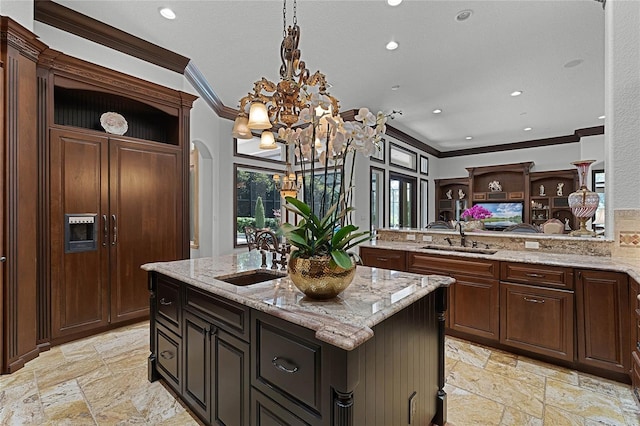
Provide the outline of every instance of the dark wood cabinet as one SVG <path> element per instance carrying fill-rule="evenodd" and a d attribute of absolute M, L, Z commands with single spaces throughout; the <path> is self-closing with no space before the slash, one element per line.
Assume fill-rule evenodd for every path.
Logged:
<path fill-rule="evenodd" d="M 573 230 L 577 228 L 578 222 L 572 213 L 568 203 L 568 195 L 578 189 L 578 178 L 577 170 L 561 170 L 530 173 L 530 223 L 540 225 L 550 219 L 554 218 L 559 220 L 564 223 L 568 220 Z"/>
<path fill-rule="evenodd" d="M 28 361 L 37 356 L 41 348 L 38 324 L 38 309 L 47 307 L 38 304 L 38 291 L 41 286 L 38 269 L 41 265 L 39 255 L 42 228 L 44 221 L 39 211 L 41 201 L 39 189 L 43 159 L 42 147 L 38 146 L 38 99 L 36 69 L 37 58 L 46 47 L 35 34 L 27 30 L 8 17 L 2 16 L 0 20 L 0 251 L 0 373 L 10 373 L 20 368 Z"/>
<path fill-rule="evenodd" d="M 500 343 L 539 354 L 572 362 L 574 358 L 574 324 L 573 320 L 574 308 L 574 295 L 572 291 L 560 290 L 527 285 L 501 282 L 500 313 L 501 311 Z"/>
<path fill-rule="evenodd" d="M 378 268 L 402 271 L 406 271 L 406 256 L 404 251 L 382 249 L 378 249 L 369 247 L 360 247 L 360 255 L 363 265 Z"/>
<path fill-rule="evenodd" d="M 630 310 L 629 314 L 630 326 L 630 334 L 631 362 L 630 375 L 632 383 L 632 388 L 636 398 L 640 403 L 640 284 L 635 280 L 629 277 L 630 295 Z"/>
<path fill-rule="evenodd" d="M 455 220 L 459 220 L 462 213 L 466 208 L 470 207 L 469 202 L 469 182 L 468 178 L 452 178 L 450 179 L 437 179 L 434 181 L 435 185 L 435 194 L 436 220 L 448 221 Z"/>
<path fill-rule="evenodd" d="M 629 284 L 627 275 L 622 273 L 583 269 L 576 269 L 576 293 L 578 342 L 578 361 L 585 365 L 628 375 L 631 363 L 631 353 L 629 346 L 629 321 L 627 316 L 629 304 Z"/>
<path fill-rule="evenodd" d="M 181 257 L 182 205 L 181 193 L 182 181 L 182 160 L 180 147 L 162 145 L 95 135 L 77 130 L 63 129 L 52 129 L 50 135 L 51 147 L 50 151 L 51 165 L 50 186 L 53 197 L 50 204 L 52 334 L 54 340 L 119 322 L 148 316 L 148 293 L 146 275 L 139 265 L 155 261 L 174 260 Z M 94 249 L 75 252 L 69 251 L 66 240 L 69 230 L 65 222 L 69 215 L 93 213 L 97 241 Z"/>
<path fill-rule="evenodd" d="M 451 276 L 457 280 L 450 290 L 447 325 L 448 328 L 465 334 L 477 336 L 495 341 L 499 340 L 499 262 L 484 259 L 456 257 L 407 252 L 407 268 L 409 272 L 425 274 L 437 274 Z"/>
<path fill-rule="evenodd" d="M 437 354 L 444 353 L 444 335 L 441 321 L 448 289 L 441 288 L 408 306 L 373 327 L 374 336 L 353 350 L 345 350 L 317 339 L 314 331 L 210 293 L 152 271 L 149 278 L 151 318 L 151 354 L 149 358 L 149 380 L 164 379 L 205 424 L 228 425 L 288 425 L 385 426 L 393 424 L 445 424 L 446 416 L 444 394 L 437 393 L 444 385 L 444 359 Z M 408 409 L 409 397 L 413 394 L 416 402 L 413 414 Z M 181 335 L 169 330 L 178 318 Z"/>

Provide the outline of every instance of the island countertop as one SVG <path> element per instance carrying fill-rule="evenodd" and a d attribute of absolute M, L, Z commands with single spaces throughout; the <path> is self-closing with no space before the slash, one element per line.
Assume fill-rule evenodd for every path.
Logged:
<path fill-rule="evenodd" d="M 211 293 L 315 331 L 315 338 L 345 350 L 352 350 L 372 337 L 374 326 L 438 288 L 456 282 L 452 278 L 435 275 L 424 275 L 359 266 L 352 284 L 336 298 L 323 301 L 309 299 L 297 289 L 287 276 L 276 277 L 272 280 L 246 286 L 239 286 L 222 281 L 218 277 L 260 269 L 261 261 L 260 252 L 254 251 L 224 256 L 144 264 L 141 269 L 160 273 Z M 270 263 L 268 259 L 266 271 L 273 271 Z M 284 275 L 285 271 L 277 271 Z"/>

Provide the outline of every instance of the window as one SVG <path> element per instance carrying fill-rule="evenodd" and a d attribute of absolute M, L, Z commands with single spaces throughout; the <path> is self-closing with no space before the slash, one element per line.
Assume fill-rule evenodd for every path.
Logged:
<path fill-rule="evenodd" d="M 592 230 L 600 234 L 604 233 L 605 227 L 605 170 L 592 170 L 592 181 L 593 191 L 597 193 L 600 199 L 598 207 L 592 220 Z"/>
<path fill-rule="evenodd" d="M 246 245 L 244 230 L 245 225 L 256 227 L 257 211 L 259 217 L 261 208 L 264 213 L 264 227 L 275 231 L 279 226 L 279 218 L 281 206 L 280 192 L 276 190 L 273 178 L 274 173 L 282 175 L 282 171 L 245 166 L 235 164 L 234 169 L 235 174 L 234 185 L 234 217 L 235 221 L 234 238 L 234 247 Z"/>
<path fill-rule="evenodd" d="M 389 186 L 389 227 L 416 227 L 416 178 L 409 176 L 396 173 L 390 173 Z"/>
<path fill-rule="evenodd" d="M 429 222 L 428 217 L 428 180 L 420 179 L 420 201 L 421 227 L 426 228 Z"/>
<path fill-rule="evenodd" d="M 384 169 L 374 167 L 370 167 L 370 228 L 372 231 L 384 227 Z"/>
<path fill-rule="evenodd" d="M 408 169 L 413 171 L 417 171 L 417 154 L 414 152 L 394 144 L 390 142 L 389 154 L 390 152 L 389 159 L 390 157 L 389 164 L 391 165 Z"/>
<path fill-rule="evenodd" d="M 311 172 L 305 171 L 303 180 L 302 199 L 307 205 L 313 205 L 313 211 L 319 218 L 323 217 L 330 207 L 338 202 L 340 193 L 342 168 L 336 168 L 334 169 L 326 169 L 327 171 L 325 175 L 325 169 L 315 170 L 314 175 L 313 194 L 310 190 L 311 180 Z M 298 176 L 301 176 L 299 171 Z"/>

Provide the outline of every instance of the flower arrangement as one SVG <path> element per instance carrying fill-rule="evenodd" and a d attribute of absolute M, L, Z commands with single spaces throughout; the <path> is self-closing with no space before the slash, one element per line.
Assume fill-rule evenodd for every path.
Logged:
<path fill-rule="evenodd" d="M 492 217 L 492 213 L 485 208 L 479 205 L 475 205 L 470 208 L 465 210 L 462 214 L 461 217 L 466 220 L 470 218 L 475 220 L 479 220 L 486 219 Z"/>
<path fill-rule="evenodd" d="M 294 147 L 294 153 L 301 165 L 303 181 L 303 188 L 311 189 L 304 192 L 304 201 L 287 196 L 285 208 L 301 216 L 302 220 L 296 225 L 284 223 L 282 229 L 290 244 L 298 249 L 292 252 L 291 257 L 309 258 L 316 256 L 331 256 L 331 265 L 337 265 L 346 269 L 352 267 L 352 262 L 347 250 L 360 243 L 372 239 L 372 234 L 368 231 L 357 232 L 359 228 L 351 223 L 353 179 L 357 152 L 368 158 L 379 146 L 379 142 L 386 129 L 386 116 L 379 112 L 376 116 L 366 108 L 361 108 L 353 121 L 345 121 L 338 115 L 330 114 L 331 100 L 327 95 L 315 94 L 310 96 L 309 107 L 302 110 L 300 114 L 301 120 L 309 125 L 295 128 L 280 128 L 277 136 L 288 145 Z M 335 166 L 338 174 L 329 181 L 328 168 L 329 164 Z M 316 161 L 325 167 L 318 175 L 315 168 Z M 307 173 L 310 172 L 310 181 L 307 187 Z M 315 185 L 321 191 L 316 191 Z"/>

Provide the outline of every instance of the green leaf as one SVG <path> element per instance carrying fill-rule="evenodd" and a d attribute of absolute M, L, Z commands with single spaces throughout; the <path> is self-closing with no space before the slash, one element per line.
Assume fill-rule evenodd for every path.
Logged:
<path fill-rule="evenodd" d="M 348 269 L 352 266 L 352 262 L 350 257 L 345 251 L 341 250 L 332 250 L 330 254 L 334 262 L 339 266 L 344 269 Z"/>
<path fill-rule="evenodd" d="M 292 205 L 298 209 L 303 217 L 309 217 L 312 213 L 311 208 L 306 204 L 302 201 L 296 198 L 288 196 L 284 198 L 287 203 Z"/>
<path fill-rule="evenodd" d="M 344 227 L 343 227 L 335 233 L 331 241 L 332 246 L 336 248 L 340 248 L 341 247 L 337 247 L 342 241 L 345 238 L 352 232 L 357 230 L 359 228 L 351 224 Z"/>

